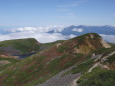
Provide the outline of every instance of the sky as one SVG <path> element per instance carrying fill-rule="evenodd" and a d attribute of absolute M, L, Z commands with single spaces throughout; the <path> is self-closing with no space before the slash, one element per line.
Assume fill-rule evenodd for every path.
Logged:
<path fill-rule="evenodd" d="M 115 0 L 0 0 L 0 27 L 8 27 L 6 26 L 13 27 L 31 26 L 42 26 L 59 25 L 97 25 L 115 25 Z"/>

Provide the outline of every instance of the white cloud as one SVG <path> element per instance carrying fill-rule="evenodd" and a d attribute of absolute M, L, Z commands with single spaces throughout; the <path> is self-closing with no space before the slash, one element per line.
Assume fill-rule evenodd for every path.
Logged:
<path fill-rule="evenodd" d="M 55 32 L 53 33 L 47 33 L 47 31 L 49 31 L 48 29 L 45 33 L 45 31 L 42 31 L 42 29 L 38 29 L 41 31 L 39 31 L 34 28 L 19 28 L 11 31 L 14 32 L 9 34 L 0 35 L 0 41 L 8 40 L 15 39 L 30 38 L 34 38 L 38 40 L 39 42 L 44 43 L 53 42 L 57 40 L 64 40 L 69 39 L 74 37 L 76 36 L 72 34 L 68 36 L 62 35 L 61 33 L 57 33 L 58 31 L 62 31 L 61 30 L 55 29 Z M 17 31 L 22 31 L 20 32 L 15 32 Z"/>
<path fill-rule="evenodd" d="M 75 28 L 73 29 L 72 30 L 72 31 L 79 32 L 83 32 L 83 29 L 81 28 Z"/>
<path fill-rule="evenodd" d="M 44 43 L 52 42 L 58 40 L 65 40 L 73 37 L 76 35 L 72 35 L 72 34 L 68 36 L 63 35 L 60 33 L 58 32 L 62 32 L 66 26 L 50 26 L 46 27 L 26 27 L 11 29 L 6 29 L 6 31 L 11 31 L 9 32 L 11 33 L 7 34 L 0 35 L 0 41 L 9 40 L 14 39 L 29 38 L 36 38 L 39 42 Z M 47 33 L 50 31 L 54 31 L 54 33 Z"/>
<path fill-rule="evenodd" d="M 72 34 L 67 37 L 69 38 L 73 38 L 77 36 Z"/>
<path fill-rule="evenodd" d="M 104 40 L 108 42 L 115 43 L 115 35 L 110 35 L 100 34 Z"/>
<path fill-rule="evenodd" d="M 64 40 L 65 38 L 66 37 L 58 33 L 48 34 L 50 33 L 37 33 L 33 32 L 35 33 L 31 32 L 19 32 L 17 33 L 12 33 L 4 35 L 1 35 L 0 37 L 0 41 L 14 39 L 27 38 L 35 38 L 40 42 L 44 43 L 48 42 L 52 42 L 58 40 Z"/>
<path fill-rule="evenodd" d="M 22 31 L 30 32 L 34 32 L 32 33 L 37 32 L 47 32 L 51 31 L 58 32 L 62 32 L 66 26 L 49 26 L 47 27 L 24 27 L 13 29 L 7 29 L 8 31 L 13 32 L 24 32 Z"/>

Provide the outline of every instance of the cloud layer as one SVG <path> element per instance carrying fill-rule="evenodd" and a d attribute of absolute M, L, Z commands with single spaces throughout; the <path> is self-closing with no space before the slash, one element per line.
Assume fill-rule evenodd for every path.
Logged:
<path fill-rule="evenodd" d="M 75 37 L 79 34 L 83 34 L 85 31 L 85 29 L 83 28 L 75 28 L 71 29 L 67 27 L 69 26 L 51 26 L 47 27 L 25 27 L 12 29 L 8 29 L 4 30 L 9 32 L 6 34 L 2 34 L 0 31 L 0 41 L 15 39 L 28 38 L 34 38 L 38 40 L 39 42 L 44 43 L 53 42 L 57 40 L 65 40 Z M 115 35 L 112 35 L 100 34 L 103 38 L 105 40 L 109 42 L 115 43 Z M 74 32 L 72 35 L 73 30 Z M 69 31 L 64 31 L 67 30 Z M 67 34 L 68 33 L 70 34 Z"/>
<path fill-rule="evenodd" d="M 25 32 L 23 31 L 30 32 L 40 32 L 40 33 L 52 31 L 57 32 L 62 32 L 66 26 L 49 26 L 47 27 L 24 27 L 13 29 L 7 29 L 8 31 L 13 32 Z"/>
<path fill-rule="evenodd" d="M 49 26 L 51 27 L 44 27 L 46 28 L 42 27 L 36 27 L 38 28 L 32 27 L 28 27 L 13 29 L 8 29 L 6 30 L 12 32 L 9 34 L 1 34 L 0 37 L 0 41 L 8 40 L 13 39 L 29 38 L 34 38 L 38 40 L 39 42 L 44 43 L 53 42 L 57 40 L 64 40 L 75 37 L 77 35 L 70 34 L 72 35 L 63 35 L 60 33 L 58 33 L 63 31 L 65 27 L 63 26 L 58 27 L 54 26 L 53 27 Z M 55 31 L 52 33 L 47 33 L 51 31 Z"/>

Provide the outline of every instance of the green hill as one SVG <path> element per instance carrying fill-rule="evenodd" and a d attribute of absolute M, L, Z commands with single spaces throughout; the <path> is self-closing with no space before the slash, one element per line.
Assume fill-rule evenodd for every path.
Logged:
<path fill-rule="evenodd" d="M 0 44 L 0 51 L 1 53 L 5 53 L 13 55 L 26 54 L 34 52 L 42 51 L 43 50 L 50 47 L 51 46 L 56 43 L 60 42 L 62 41 L 58 41 L 50 43 L 45 43 L 43 44 L 38 42 L 36 39 L 32 38 L 27 38 L 29 39 L 17 39 L 13 40 L 1 41 Z"/>
<path fill-rule="evenodd" d="M 12 54 L 24 54 L 37 51 L 39 47 L 40 43 L 38 43 L 36 39 L 32 38 L 27 38 L 29 39 L 24 39 L 10 40 L 0 42 L 0 51 L 3 52 L 9 53 Z"/>

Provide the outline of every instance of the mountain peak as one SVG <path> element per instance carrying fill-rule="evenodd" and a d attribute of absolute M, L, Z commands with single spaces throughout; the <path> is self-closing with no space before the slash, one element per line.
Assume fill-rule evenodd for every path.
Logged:
<path fill-rule="evenodd" d="M 74 38 L 72 39 L 77 41 L 77 47 L 75 48 L 78 53 L 80 53 L 87 54 L 93 50 L 96 50 L 98 48 L 111 48 L 111 46 L 103 40 L 101 36 L 96 33 L 89 33 L 85 34 Z"/>

